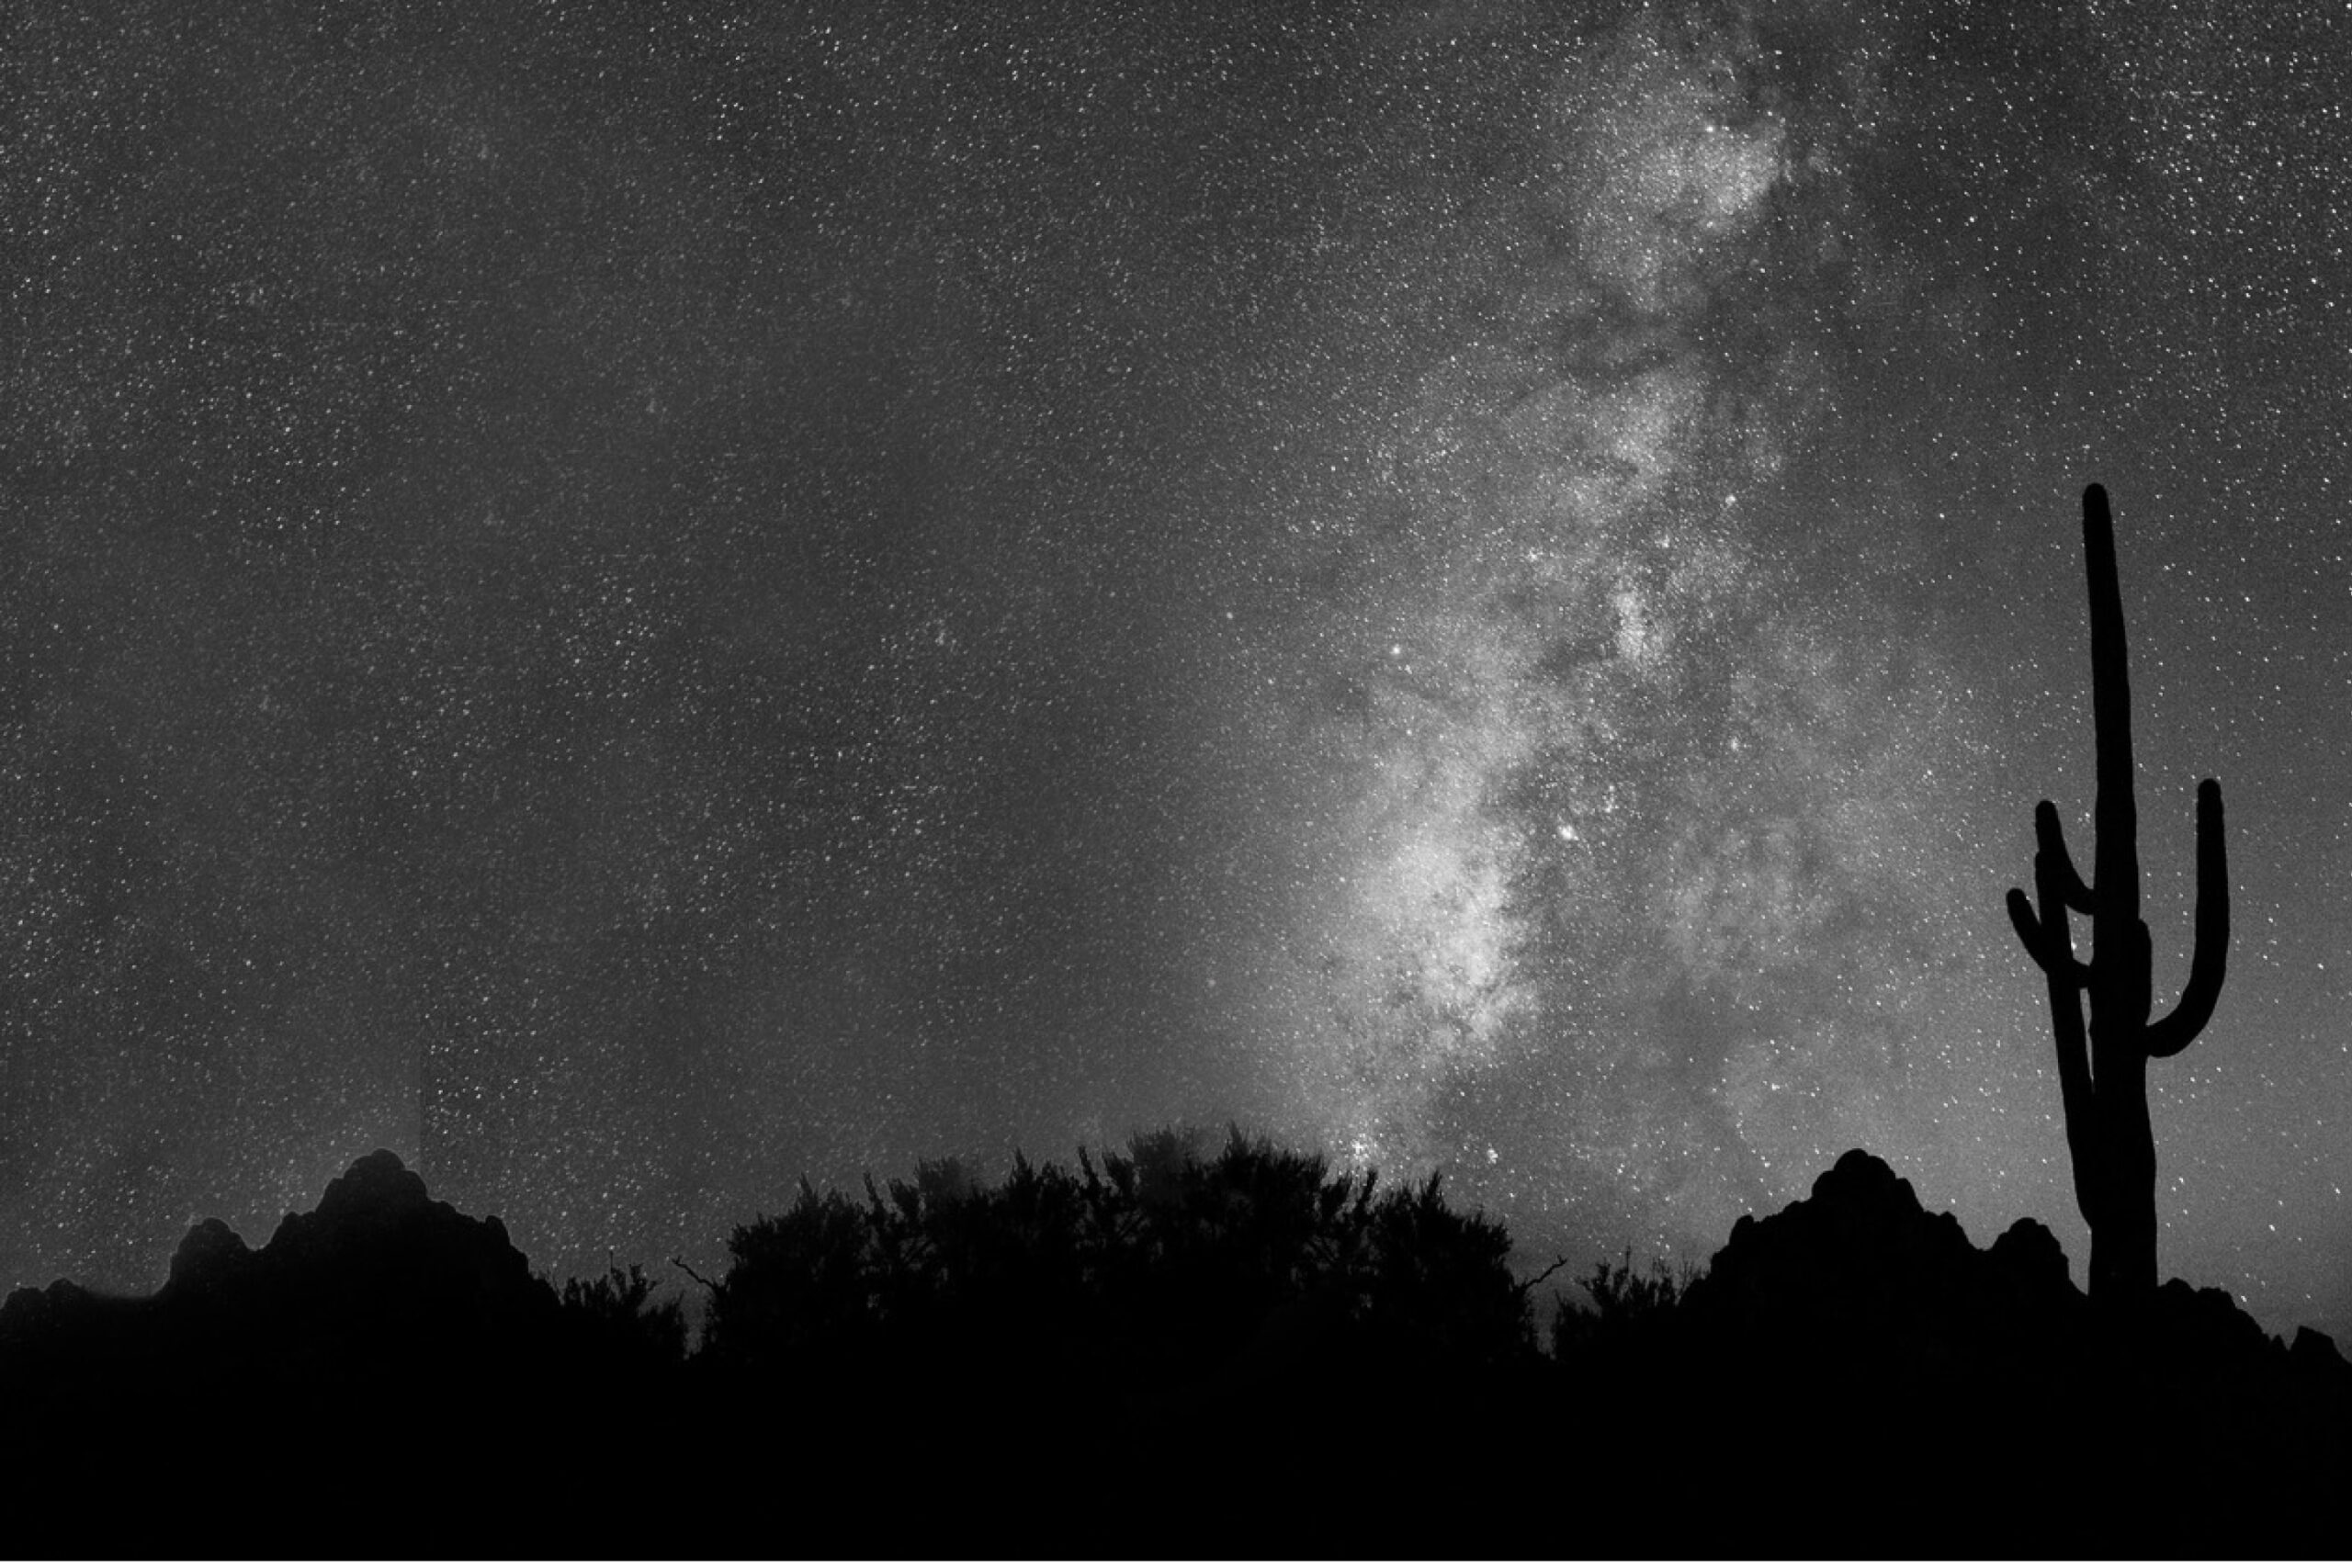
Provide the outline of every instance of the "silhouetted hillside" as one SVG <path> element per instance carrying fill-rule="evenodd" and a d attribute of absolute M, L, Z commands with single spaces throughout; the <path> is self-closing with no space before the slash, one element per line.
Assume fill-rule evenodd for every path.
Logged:
<path fill-rule="evenodd" d="M 414 1389 L 416 1379 L 503 1378 L 548 1339 L 558 1303 L 495 1219 L 474 1220 L 428 1198 L 423 1181 L 380 1150 L 331 1183 L 312 1213 L 287 1215 L 266 1247 L 255 1252 L 218 1219 L 192 1227 L 175 1252 L 166 1282 L 153 1297 L 106 1301 L 68 1283 L 13 1292 L 0 1311 L 0 1374 L 14 1407 L 88 1420 L 167 1400 L 196 1407 L 263 1399 L 357 1408 Z"/>
<path fill-rule="evenodd" d="M 459 1548 L 441 1532 L 501 1502 L 492 1468 L 518 1474 L 549 1455 L 548 1426 L 566 1412 L 651 1414 L 645 1342 L 662 1328 L 656 1312 L 635 1335 L 614 1329 L 615 1282 L 573 1282 L 562 1297 L 532 1271 L 497 1218 L 473 1219 L 428 1196 L 422 1179 L 380 1150 L 330 1183 L 314 1212 L 288 1215 L 258 1251 L 217 1219 L 192 1226 L 174 1254 L 165 1284 L 151 1297 L 104 1298 L 67 1282 L 13 1292 L 0 1309 L 0 1395 L 17 1472 L 38 1481 L 22 1488 L 18 1527 L 60 1551 L 108 1554 L 433 1553 Z"/>
<path fill-rule="evenodd" d="M 1974 1247 L 1953 1215 L 1925 1213 L 1912 1186 L 1874 1156 L 1854 1149 L 1816 1179 L 1811 1196 L 1765 1218 L 1743 1217 L 1705 1273 L 1673 1300 L 1609 1323 L 1569 1312 L 1555 1344 L 1571 1382 L 1626 1413 L 1625 1440 L 1703 1455 L 1740 1480 L 1717 1495 L 1756 1511 L 1751 1523 L 1793 1509 L 1810 1517 L 1814 1549 L 1837 1554 L 2256 1555 L 2338 1549 L 2342 1487 L 2352 1451 L 2352 1371 L 2326 1337 L 2302 1329 L 2290 1350 L 2221 1292 L 2169 1280 L 2139 1314 L 2101 1314 L 2070 1280 L 2066 1258 L 2046 1226 L 2020 1218 L 1987 1248 Z"/>
<path fill-rule="evenodd" d="M 0 1309 L 0 1382 L 20 1550 L 87 1555 L 1628 1555 L 2268 1554 L 2327 1549 L 2351 1443 L 2352 1368 L 2308 1330 L 2289 1349 L 2218 1292 L 2171 1282 L 2131 1322 L 2092 1311 L 2047 1229 L 2023 1219 L 1983 1250 L 1875 1157 L 1854 1150 L 1781 1213 L 1742 1221 L 1701 1278 L 1601 1269 L 1540 1353 L 1501 1226 L 1445 1204 L 1436 1181 L 1391 1187 L 1236 1134 L 1214 1155 L 1170 1133 L 1068 1167 L 1019 1160 L 1002 1184 L 976 1183 L 949 1162 L 852 1197 L 812 1190 L 734 1230 L 697 1350 L 641 1268 L 552 1289 L 492 1220 L 460 1215 L 386 1152 L 361 1160 L 256 1251 L 215 1220 L 190 1230 L 153 1297 L 104 1299 L 67 1283 L 14 1292 Z"/>

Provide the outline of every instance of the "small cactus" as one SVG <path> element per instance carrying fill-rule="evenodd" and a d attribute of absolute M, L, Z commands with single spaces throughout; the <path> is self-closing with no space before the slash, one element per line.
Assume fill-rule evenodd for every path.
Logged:
<path fill-rule="evenodd" d="M 2094 881 L 2086 886 L 2068 855 L 2056 807 L 2047 799 L 2036 806 L 2035 898 L 2013 887 L 2007 905 L 2019 939 L 2046 976 L 2057 1052 L 2065 1128 L 2079 1207 L 2091 1230 L 2090 1295 L 2097 1305 L 2128 1307 L 2152 1298 L 2157 1282 L 2154 1149 L 2146 1097 L 2146 1063 L 2180 1053 L 2209 1022 L 2222 984 L 2229 935 L 2229 904 L 2222 799 L 2217 781 L 2205 779 L 2198 789 L 2194 949 L 2188 983 L 2173 1013 L 2152 1021 L 2152 960 L 2149 930 L 2141 917 L 2125 638 L 2109 506 L 2103 487 L 2094 484 L 2084 492 L 2084 537 L 2089 600 L 2097 771 Z M 2093 955 L 2087 963 L 2074 957 L 2068 910 L 2091 916 Z M 2089 997 L 2087 1048 L 2081 993 Z"/>

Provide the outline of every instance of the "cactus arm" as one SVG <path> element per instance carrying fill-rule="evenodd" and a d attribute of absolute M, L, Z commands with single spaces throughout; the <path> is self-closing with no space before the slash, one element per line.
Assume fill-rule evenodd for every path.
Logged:
<path fill-rule="evenodd" d="M 2012 887 L 2007 894 L 2007 908 L 2018 939 L 2037 965 L 2047 974 L 2050 967 L 2045 953 L 2039 919 L 2027 895 L 2020 889 Z"/>
<path fill-rule="evenodd" d="M 2199 1034 L 2211 1017 L 2224 977 L 2231 927 L 2222 806 L 2218 782 L 2209 779 L 2199 784 L 2196 860 L 2197 883 L 2192 963 L 2188 980 L 2172 1014 L 2149 1024 L 2144 1037 L 2149 1056 L 2161 1059 L 2177 1055 Z"/>
<path fill-rule="evenodd" d="M 2094 881 L 2101 916 L 2128 920 L 2138 917 L 2140 901 L 2126 640 L 2109 503 L 2102 485 L 2088 485 L 2084 495 L 2084 532 L 2091 640 L 2096 768 Z"/>
<path fill-rule="evenodd" d="M 2053 856 L 2059 874 L 2058 886 L 2067 908 L 2086 915 L 2095 914 L 2092 889 L 2084 883 L 2075 869 L 2064 841 L 2063 829 L 2054 803 L 2045 800 L 2036 805 L 2035 818 L 2038 855 Z"/>
<path fill-rule="evenodd" d="M 2081 993 L 2089 984 L 2090 968 L 2074 957 L 2063 891 L 2072 867 L 2064 866 L 2063 847 L 2055 857 L 2046 852 L 2036 856 L 2035 872 L 2042 918 L 2037 922 L 2024 893 L 2012 889 L 2007 902 L 2022 940 L 2032 933 L 2026 944 L 2044 969 L 2061 1086 L 2064 1121 L 2078 1206 L 2086 1223 L 2097 1224 L 2101 1209 L 2097 1191 L 2100 1167 L 2095 1156 L 2096 1114 Z"/>
<path fill-rule="evenodd" d="M 2007 909 L 2021 943 L 2052 982 L 2082 987 L 2089 984 L 2089 968 L 2074 958 L 2065 919 L 2066 908 L 2090 913 L 2091 895 L 2076 873 L 2064 841 L 2062 829 L 2054 804 L 2045 800 L 2037 806 L 2035 816 L 2037 852 L 2034 858 L 2035 886 L 2043 913 L 2039 916 L 2022 890 L 2012 888 L 2007 895 Z"/>
<path fill-rule="evenodd" d="M 2053 947 L 2030 899 L 2022 890 L 2011 888 L 2007 895 L 2007 908 L 2016 931 L 2030 955 L 2053 984 L 2081 989 L 2089 984 L 2089 966 L 2072 957 L 2070 939 L 2065 941 L 2063 949 Z"/>

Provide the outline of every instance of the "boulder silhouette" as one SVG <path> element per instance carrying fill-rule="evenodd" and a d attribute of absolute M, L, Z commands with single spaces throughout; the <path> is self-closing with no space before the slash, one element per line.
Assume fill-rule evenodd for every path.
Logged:
<path fill-rule="evenodd" d="M 2030 1217 L 2020 1217 L 1992 1244 L 1988 1253 L 1996 1268 L 2025 1292 L 2055 1299 L 2062 1291 L 2071 1287 L 2068 1265 L 2061 1245 L 2047 1226 Z"/>
<path fill-rule="evenodd" d="M 254 1255 L 241 1235 L 219 1218 L 207 1218 L 190 1228 L 174 1253 L 162 1295 L 190 1297 L 232 1292 L 244 1282 L 254 1267 Z"/>

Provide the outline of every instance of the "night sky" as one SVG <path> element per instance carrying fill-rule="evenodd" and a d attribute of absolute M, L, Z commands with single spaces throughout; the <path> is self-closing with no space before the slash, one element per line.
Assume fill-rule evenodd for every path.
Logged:
<path fill-rule="evenodd" d="M 187 1224 L 218 1213 L 257 1243 L 356 1156 L 387 1145 L 561 1277 L 634 1258 L 716 1260 L 727 1229 L 793 1190 L 956 1153 L 988 1172 L 1172 1121 L 1244 1126 L 1447 1187 L 1509 1221 L 1530 1270 L 1560 1251 L 1705 1259 L 1737 1215 L 1798 1199 L 1842 1149 L 1867 1145 L 1984 1243 L 2020 1213 L 2050 1223 L 2085 1279 L 2041 977 L 2009 931 L 2002 895 L 2030 881 L 2032 803 L 2054 797 L 2087 866 L 2092 756 L 2078 496 L 2096 479 L 2114 495 L 2132 660 L 2143 869 L 2161 1011 L 2187 976 L 2195 780 L 2222 781 L 2237 937 L 2214 1023 L 2152 1077 L 2164 1272 L 2236 1291 L 2270 1328 L 2352 1327 L 2352 637 L 2351 14 L 2339 5 L 105 5 L 33 3 L 0 36 L 0 1282 L 153 1288 Z"/>

